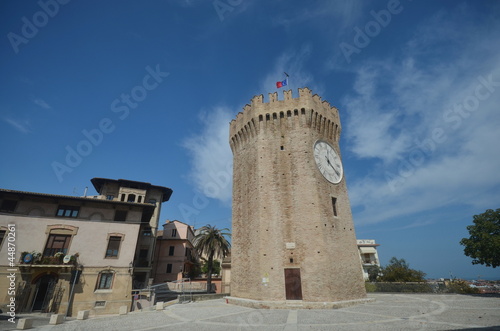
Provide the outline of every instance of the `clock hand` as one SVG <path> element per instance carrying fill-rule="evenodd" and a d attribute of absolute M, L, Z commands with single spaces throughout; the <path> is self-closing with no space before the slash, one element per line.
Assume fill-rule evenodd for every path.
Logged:
<path fill-rule="evenodd" d="M 329 160 L 327 156 L 325 156 L 325 157 L 327 161 L 328 165 L 330 165 L 330 167 L 334 170 L 338 177 L 340 177 L 340 172 L 334 167 L 333 166 Z"/>

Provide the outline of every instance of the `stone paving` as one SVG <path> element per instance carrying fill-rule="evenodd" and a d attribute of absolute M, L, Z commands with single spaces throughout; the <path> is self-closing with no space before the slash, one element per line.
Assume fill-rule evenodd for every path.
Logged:
<path fill-rule="evenodd" d="M 93 318 L 86 320 L 69 320 L 59 325 L 48 325 L 49 318 L 34 314 L 33 330 L 61 331 L 80 330 L 132 330 L 136 331 L 157 330 L 208 331 L 256 330 L 271 331 L 277 330 L 292 331 L 310 330 L 314 331 L 325 330 L 466 330 L 480 328 L 484 330 L 500 330 L 500 297 L 464 295 L 410 294 L 394 294 L 372 293 L 368 298 L 375 298 L 374 302 L 338 309 L 311 310 L 279 309 L 270 310 L 249 308 L 227 304 L 224 299 L 172 305 L 161 311 L 132 312 L 127 315 L 112 315 Z M 15 330 L 16 326 L 4 320 L 0 320 L 0 330 Z"/>

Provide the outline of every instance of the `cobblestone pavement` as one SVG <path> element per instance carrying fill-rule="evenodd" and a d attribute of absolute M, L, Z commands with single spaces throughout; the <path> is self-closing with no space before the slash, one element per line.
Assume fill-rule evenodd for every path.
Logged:
<path fill-rule="evenodd" d="M 464 295 L 410 294 L 388 294 L 376 293 L 368 295 L 377 301 L 346 308 L 322 310 L 315 309 L 307 310 L 295 309 L 273 310 L 255 309 L 226 304 L 224 299 L 172 305 L 161 311 L 134 312 L 124 316 L 114 315 L 93 318 L 86 320 L 69 320 L 59 325 L 48 325 L 48 317 L 34 316 L 33 330 L 59 331 L 80 330 L 160 330 L 207 331 L 258 330 L 269 331 L 274 330 L 295 331 L 310 330 L 314 331 L 325 330 L 465 330 L 479 328 L 483 330 L 500 330 L 500 297 Z M 16 326 L 4 320 L 0 320 L 0 330 L 15 330 Z"/>

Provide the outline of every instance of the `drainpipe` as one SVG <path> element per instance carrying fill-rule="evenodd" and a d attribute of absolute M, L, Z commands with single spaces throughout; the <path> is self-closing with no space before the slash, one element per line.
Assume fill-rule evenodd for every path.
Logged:
<path fill-rule="evenodd" d="M 71 289 L 68 300 L 68 304 L 67 309 L 65 315 L 65 317 L 67 317 L 69 312 L 70 306 L 73 300 L 74 291 L 74 287 L 77 279 L 78 279 L 79 268 L 83 267 L 82 265 L 78 265 L 76 269 L 75 276 L 72 284 Z"/>

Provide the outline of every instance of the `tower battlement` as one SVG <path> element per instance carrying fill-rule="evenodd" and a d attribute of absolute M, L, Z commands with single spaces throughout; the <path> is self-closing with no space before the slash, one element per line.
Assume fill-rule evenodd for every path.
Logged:
<path fill-rule="evenodd" d="M 264 98 L 263 94 L 254 96 L 251 100 L 250 104 L 245 105 L 242 112 L 238 113 L 235 119 L 230 122 L 230 144 L 233 151 L 244 142 L 250 138 L 258 135 L 260 131 L 268 129 L 275 129 L 282 126 L 288 127 L 297 125 L 317 128 L 321 134 L 325 134 L 325 138 L 334 141 L 338 140 L 341 129 L 338 109 L 322 98 L 318 95 L 313 93 L 308 87 L 298 89 L 299 96 L 293 99 L 292 90 L 283 90 L 284 99 L 279 101 L 277 92 L 269 93 L 268 102 L 264 102 Z"/>

